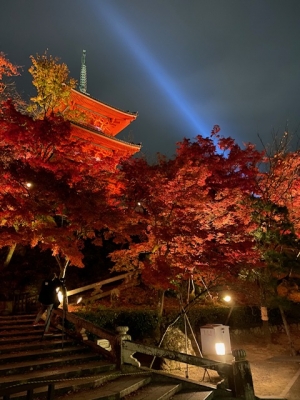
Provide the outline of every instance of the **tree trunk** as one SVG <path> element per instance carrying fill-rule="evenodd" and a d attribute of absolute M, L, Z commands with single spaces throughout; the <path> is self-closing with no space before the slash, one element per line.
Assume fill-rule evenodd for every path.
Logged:
<path fill-rule="evenodd" d="M 286 333 L 288 337 L 290 348 L 291 354 L 292 356 L 296 356 L 296 352 L 293 341 L 292 340 L 288 323 L 287 322 L 283 308 L 280 305 L 279 308 L 283 322 L 285 329 Z"/>
<path fill-rule="evenodd" d="M 158 293 L 158 317 L 161 318 L 163 314 L 164 305 L 164 301 L 165 291 L 163 290 L 159 290 Z"/>
<path fill-rule="evenodd" d="M 4 269 L 9 265 L 15 250 L 17 245 L 15 242 L 14 244 L 12 244 L 9 248 L 8 254 L 7 254 L 5 262 L 4 261 L 2 268 L 0 269 Z"/>

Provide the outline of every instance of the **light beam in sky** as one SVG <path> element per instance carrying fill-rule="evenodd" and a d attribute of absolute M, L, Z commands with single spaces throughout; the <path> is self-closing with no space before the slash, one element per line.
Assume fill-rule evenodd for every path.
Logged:
<path fill-rule="evenodd" d="M 117 33 L 119 37 L 126 45 L 126 46 L 149 74 L 153 80 L 159 87 L 169 98 L 186 120 L 191 128 L 195 131 L 195 135 L 201 134 L 203 136 L 209 136 L 204 132 L 209 132 L 201 122 L 190 106 L 182 93 L 178 90 L 170 77 L 159 63 L 155 59 L 147 49 L 125 20 L 115 8 L 113 8 L 111 2 L 101 2 L 99 8 L 100 12 L 104 17 L 109 26 Z"/>

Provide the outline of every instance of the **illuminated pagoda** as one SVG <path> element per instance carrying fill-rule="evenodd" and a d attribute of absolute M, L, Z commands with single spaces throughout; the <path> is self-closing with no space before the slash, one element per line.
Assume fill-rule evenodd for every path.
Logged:
<path fill-rule="evenodd" d="M 122 157 L 129 157 L 140 151 L 142 145 L 127 142 L 116 138 L 115 136 L 128 126 L 132 122 L 137 118 L 137 113 L 126 112 L 106 104 L 90 96 L 87 92 L 87 71 L 85 62 L 86 52 L 84 49 L 81 61 L 81 68 L 79 90 L 72 89 L 70 105 L 70 109 L 79 111 L 80 113 L 84 113 L 87 118 L 84 124 L 71 121 L 72 133 L 74 136 L 93 144 L 99 148 L 106 154 L 113 153 L 117 153 Z"/>

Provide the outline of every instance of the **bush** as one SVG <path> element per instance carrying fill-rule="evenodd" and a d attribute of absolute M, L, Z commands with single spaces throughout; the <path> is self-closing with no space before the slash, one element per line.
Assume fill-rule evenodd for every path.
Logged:
<path fill-rule="evenodd" d="M 117 326 L 129 326 L 129 333 L 133 340 L 139 340 L 153 335 L 159 324 L 159 319 L 157 315 L 154 311 L 146 310 L 147 311 L 139 310 L 134 311 L 122 310 L 99 310 L 91 312 L 78 312 L 77 315 L 97 325 L 102 328 L 115 332 Z"/>
<path fill-rule="evenodd" d="M 178 320 L 172 325 L 185 332 L 185 323 L 183 314 L 177 319 L 179 313 L 176 311 L 170 311 L 164 314 L 161 320 L 158 317 L 156 312 L 152 310 L 124 310 L 120 309 L 116 310 L 108 309 L 100 309 L 92 311 L 85 311 L 77 312 L 77 315 L 99 326 L 112 332 L 116 332 L 116 326 L 129 326 L 129 332 L 133 340 L 142 340 L 149 337 L 157 339 L 157 333 L 159 330 L 163 334 L 169 325 L 176 319 Z M 226 322 L 230 309 L 227 307 L 204 306 L 192 308 L 187 312 L 188 321 L 186 321 L 187 330 L 190 332 L 189 323 L 196 335 L 200 333 L 200 328 L 207 324 L 220 324 L 227 325 L 232 329 L 247 329 L 262 326 L 259 307 L 234 307 L 227 324 Z M 269 323 L 272 325 L 282 325 L 282 321 L 279 308 L 269 309 Z M 297 304 L 285 311 L 286 317 L 290 324 L 298 320 L 298 316 Z"/>

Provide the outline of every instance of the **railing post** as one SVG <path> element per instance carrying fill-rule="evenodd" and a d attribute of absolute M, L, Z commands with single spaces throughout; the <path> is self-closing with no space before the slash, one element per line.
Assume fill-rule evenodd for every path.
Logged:
<path fill-rule="evenodd" d="M 26 400 L 33 400 L 34 393 L 33 388 L 31 388 L 27 390 Z"/>
<path fill-rule="evenodd" d="M 54 383 L 52 383 L 48 385 L 47 400 L 54 400 L 55 396 L 54 397 L 55 393 L 55 387 Z"/>
<path fill-rule="evenodd" d="M 243 350 L 233 350 L 232 353 L 235 359 L 232 364 L 233 370 L 234 397 L 241 398 L 248 400 L 255 400 L 256 398 L 254 393 L 254 389 L 252 375 L 249 361 L 246 358 L 246 352 Z"/>
<path fill-rule="evenodd" d="M 129 329 L 129 327 L 125 326 L 120 326 L 115 329 L 117 330 L 118 334 L 116 338 L 117 348 L 117 357 L 119 365 L 119 367 L 121 367 L 125 364 L 130 364 L 135 366 L 140 367 L 140 365 L 139 361 L 135 359 L 132 355 L 132 352 L 127 350 L 123 348 L 122 343 L 123 341 L 128 340 L 126 341 L 131 341 L 131 336 L 127 333 Z"/>

